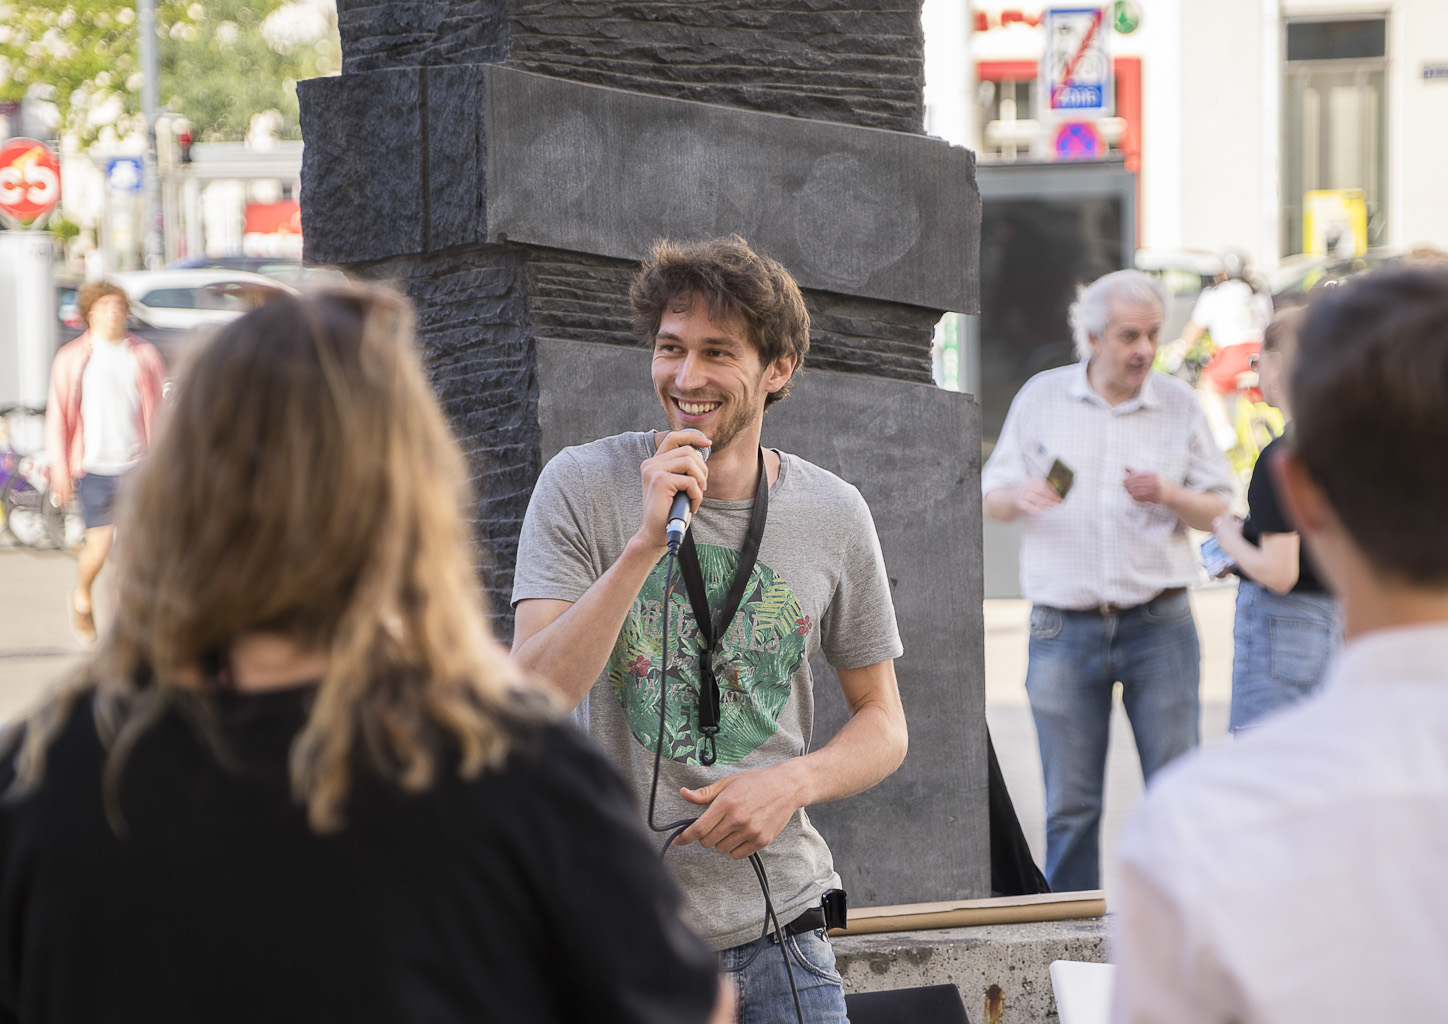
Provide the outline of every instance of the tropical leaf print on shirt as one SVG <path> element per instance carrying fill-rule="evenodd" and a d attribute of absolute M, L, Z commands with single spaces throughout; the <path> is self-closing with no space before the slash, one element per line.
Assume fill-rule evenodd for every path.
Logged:
<path fill-rule="evenodd" d="M 804 662 L 811 625 L 791 587 L 765 564 L 756 563 L 714 668 L 721 695 L 721 726 L 716 738 L 716 764 L 737 763 L 772 736 L 790 695 L 793 677 Z M 610 656 L 606 674 L 636 740 L 651 751 L 659 734 L 663 609 L 666 563 L 659 563 L 641 589 Z M 668 679 L 662 687 L 665 698 L 663 754 L 671 759 L 697 764 L 704 739 L 698 728 L 699 654 L 703 644 L 682 579 L 677 579 L 673 590 L 669 615 Z M 706 594 L 716 613 L 725 600 L 738 562 L 738 552 L 722 546 L 701 545 L 697 548 Z"/>

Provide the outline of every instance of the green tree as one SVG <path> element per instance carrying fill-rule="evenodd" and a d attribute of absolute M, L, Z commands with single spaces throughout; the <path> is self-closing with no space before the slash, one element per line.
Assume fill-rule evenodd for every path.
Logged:
<path fill-rule="evenodd" d="M 160 103 L 190 120 L 198 141 L 236 141 L 244 137 L 254 115 L 274 109 L 279 114 L 278 131 L 283 138 L 299 138 L 295 81 L 335 72 L 341 67 L 334 10 L 309 0 L 156 0 Z M 109 124 L 124 132 L 140 112 L 142 81 L 138 51 L 138 19 L 134 3 L 115 0 L 0 0 L 0 100 L 40 99 L 55 104 L 61 129 L 88 144 Z"/>

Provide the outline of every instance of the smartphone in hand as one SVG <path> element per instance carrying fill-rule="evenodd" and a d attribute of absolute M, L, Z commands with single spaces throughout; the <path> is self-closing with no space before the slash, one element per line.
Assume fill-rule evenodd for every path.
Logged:
<path fill-rule="evenodd" d="M 1224 576 L 1235 567 L 1235 562 L 1227 552 L 1222 549 L 1216 537 L 1212 536 L 1203 541 L 1200 545 L 1203 563 L 1209 578 L 1218 578 Z"/>
<path fill-rule="evenodd" d="M 1053 461 L 1046 477 L 1047 484 L 1055 491 L 1059 498 L 1064 499 L 1071 488 L 1074 481 L 1074 472 L 1058 458 Z"/>

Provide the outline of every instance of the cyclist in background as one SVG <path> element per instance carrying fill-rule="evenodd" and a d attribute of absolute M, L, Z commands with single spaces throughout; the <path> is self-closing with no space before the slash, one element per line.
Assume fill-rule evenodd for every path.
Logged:
<path fill-rule="evenodd" d="M 77 582 L 68 602 L 72 627 L 78 638 L 89 643 L 97 638 L 92 596 L 94 582 L 109 554 L 114 535 L 113 510 L 116 494 L 126 473 L 139 463 L 150 444 L 166 371 L 158 350 L 125 330 L 130 308 L 128 295 L 114 283 L 101 281 L 85 284 L 77 295 L 77 308 L 89 329 L 57 352 L 52 367 L 46 415 L 46 432 L 52 501 L 62 508 L 77 494 L 86 526 L 84 545 L 77 555 Z"/>
<path fill-rule="evenodd" d="M 1210 335 L 1215 354 L 1204 369 L 1198 382 L 1199 398 L 1217 445 L 1224 451 L 1229 451 L 1238 443 L 1225 397 L 1236 390 L 1238 378 L 1250 369 L 1250 360 L 1260 352 L 1262 335 L 1273 314 L 1271 296 L 1254 284 L 1249 265 L 1244 255 L 1229 251 L 1222 256 L 1222 268 L 1216 276 L 1216 283 L 1202 293 L 1177 345 L 1183 351 L 1188 351 L 1206 334 Z"/>

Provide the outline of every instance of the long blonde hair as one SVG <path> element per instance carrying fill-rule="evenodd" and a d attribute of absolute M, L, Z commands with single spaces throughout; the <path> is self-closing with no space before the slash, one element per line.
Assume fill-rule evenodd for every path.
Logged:
<path fill-rule="evenodd" d="M 440 736 L 452 739 L 465 778 L 501 764 L 511 741 L 499 715 L 514 706 L 510 665 L 485 624 L 471 535 L 462 512 L 468 499 L 464 462 L 422 371 L 413 341 L 410 308 L 400 295 L 372 286 L 279 297 L 227 325 L 200 351 L 179 383 L 153 450 L 128 483 L 117 550 L 118 597 L 115 624 L 71 691 L 32 719 L 20 752 L 18 785 L 38 784 L 48 743 L 78 697 L 92 689 L 99 733 L 109 746 L 107 793 L 112 794 L 127 752 L 168 706 L 194 700 L 195 687 L 181 681 L 243 634 L 268 631 L 329 653 L 329 663 L 305 727 L 292 745 L 292 789 L 319 833 L 339 828 L 356 766 L 363 765 L 411 790 L 426 788 L 437 775 Z"/>

